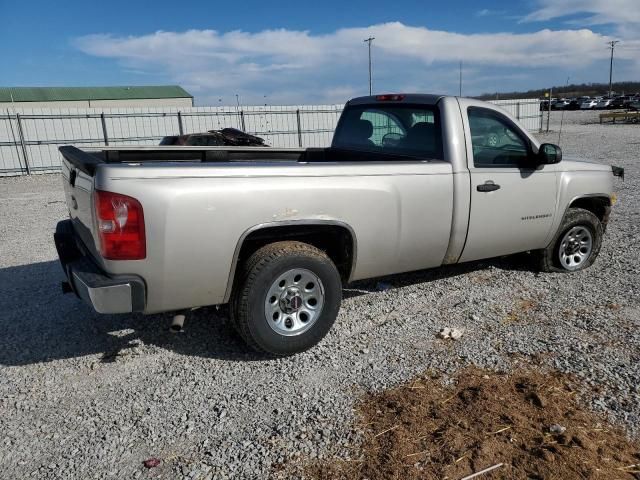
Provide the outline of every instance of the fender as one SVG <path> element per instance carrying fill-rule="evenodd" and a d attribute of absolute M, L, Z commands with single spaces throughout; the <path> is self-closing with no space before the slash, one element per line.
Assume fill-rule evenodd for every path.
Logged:
<path fill-rule="evenodd" d="M 611 198 L 609 194 L 605 193 L 595 193 L 591 194 L 582 194 L 574 196 L 566 205 L 561 215 L 558 215 L 554 221 L 554 225 L 547 238 L 547 245 L 552 241 L 560 228 L 565 217 L 572 204 L 578 200 L 583 199 L 589 199 L 600 198 L 607 201 L 607 203 L 611 208 Z M 604 220 L 608 220 L 608 215 L 606 215 Z"/>
<path fill-rule="evenodd" d="M 230 299 L 235 278 L 235 274 L 241 250 L 245 240 L 250 234 L 263 229 L 275 227 L 294 226 L 314 226 L 325 225 L 338 226 L 344 228 L 349 231 L 352 241 L 353 256 L 348 281 L 353 277 L 357 261 L 357 238 L 354 229 L 347 223 L 337 220 L 313 219 L 305 220 L 289 220 L 261 223 L 248 228 L 241 235 L 235 247 L 229 274 L 223 302 L 228 303 Z"/>

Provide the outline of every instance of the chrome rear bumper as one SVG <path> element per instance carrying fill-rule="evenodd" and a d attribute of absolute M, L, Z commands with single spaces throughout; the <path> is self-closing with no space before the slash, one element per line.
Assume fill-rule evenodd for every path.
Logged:
<path fill-rule="evenodd" d="M 67 283 L 63 285 L 63 292 L 73 291 L 80 298 L 94 308 L 96 312 L 106 314 L 140 312 L 144 310 L 145 304 L 145 284 L 141 278 L 133 275 L 123 275 L 111 276 L 102 271 L 92 260 L 89 254 L 83 249 L 74 232 L 71 219 L 58 222 L 54 239 L 60 261 L 67 278 Z"/>

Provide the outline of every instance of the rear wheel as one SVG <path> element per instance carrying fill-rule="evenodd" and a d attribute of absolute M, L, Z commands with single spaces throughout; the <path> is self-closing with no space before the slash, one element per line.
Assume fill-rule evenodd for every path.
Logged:
<path fill-rule="evenodd" d="M 334 323 L 340 306 L 342 293 L 341 279 L 337 268 L 324 252 L 308 244 L 294 241 L 274 243 L 260 248 L 245 262 L 231 301 L 231 315 L 236 329 L 249 346 L 259 351 L 278 356 L 288 355 L 303 351 L 317 344 L 326 334 Z"/>
<path fill-rule="evenodd" d="M 540 252 L 540 262 L 541 270 L 551 272 L 572 272 L 584 269 L 592 265 L 600 250 L 603 232 L 602 224 L 596 215 L 587 210 L 571 207 L 568 211 L 558 232 L 548 247 Z"/>

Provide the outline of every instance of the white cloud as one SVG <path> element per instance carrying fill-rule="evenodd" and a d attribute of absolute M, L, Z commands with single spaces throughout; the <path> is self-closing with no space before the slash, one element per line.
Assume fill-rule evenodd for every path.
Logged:
<path fill-rule="evenodd" d="M 579 22 L 583 25 L 599 25 L 612 24 L 617 25 L 640 24 L 640 0 L 538 0 L 539 8 L 524 17 L 522 21 L 545 21 L 570 16 L 581 15 Z"/>
<path fill-rule="evenodd" d="M 485 8 L 480 10 L 476 11 L 476 16 L 481 17 L 492 16 L 505 14 L 505 10 L 494 10 Z"/>
<path fill-rule="evenodd" d="M 457 85 L 451 71 L 457 72 L 457 61 L 462 60 L 465 65 L 487 70 L 483 73 L 486 78 L 496 77 L 495 69 L 511 70 L 507 74 L 538 71 L 542 68 L 564 69 L 583 68 L 597 61 L 606 59 L 608 54 L 603 46 L 608 37 L 588 29 L 562 30 L 545 29 L 531 33 L 494 33 L 464 34 L 405 25 L 398 21 L 359 28 L 344 28 L 328 34 L 316 35 L 309 32 L 280 29 L 256 32 L 200 30 L 177 32 L 160 31 L 146 35 L 122 37 L 105 34 L 87 36 L 76 39 L 75 45 L 85 53 L 100 57 L 116 59 L 126 68 L 156 73 L 197 92 L 199 101 L 215 103 L 220 96 L 228 100 L 239 92 L 247 102 L 262 102 L 265 94 L 271 103 L 279 101 L 344 101 L 347 96 L 366 93 L 366 46 L 362 40 L 370 35 L 375 37 L 373 44 L 374 66 L 374 85 L 379 90 L 400 90 L 407 86 L 419 87 L 423 91 L 456 91 Z M 470 77 L 468 85 L 475 85 L 477 94 L 484 90 L 507 89 L 509 85 L 499 86 L 499 80 L 479 82 Z M 637 51 L 620 49 L 619 58 L 638 68 Z"/>

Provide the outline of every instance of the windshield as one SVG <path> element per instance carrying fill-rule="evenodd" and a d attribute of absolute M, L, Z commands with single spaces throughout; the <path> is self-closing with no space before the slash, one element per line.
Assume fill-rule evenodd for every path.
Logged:
<path fill-rule="evenodd" d="M 403 105 L 382 105 L 348 107 L 343 114 L 335 134 L 332 146 L 336 148 L 362 151 L 366 152 L 434 159 L 442 159 L 442 139 L 438 111 L 436 107 Z"/>

